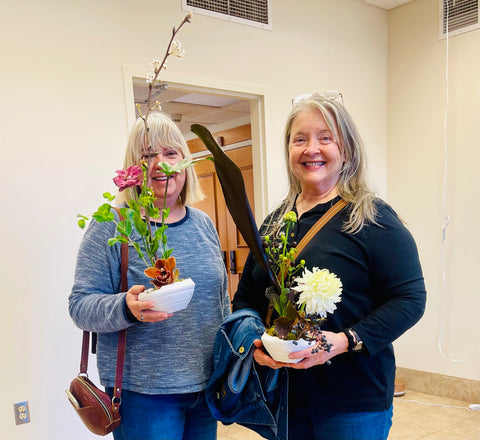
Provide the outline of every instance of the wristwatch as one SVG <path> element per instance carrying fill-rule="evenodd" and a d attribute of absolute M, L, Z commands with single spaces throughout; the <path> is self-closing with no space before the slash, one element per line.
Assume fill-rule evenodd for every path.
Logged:
<path fill-rule="evenodd" d="M 363 350 L 363 342 L 358 335 L 356 331 L 351 328 L 347 328 L 343 330 L 343 331 L 347 337 L 348 341 L 348 351 L 351 352 L 358 352 Z"/>

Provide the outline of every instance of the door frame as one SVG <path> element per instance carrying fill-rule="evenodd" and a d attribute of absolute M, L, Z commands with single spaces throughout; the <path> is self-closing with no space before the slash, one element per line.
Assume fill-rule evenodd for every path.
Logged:
<path fill-rule="evenodd" d="M 253 178 L 255 203 L 255 219 L 258 226 L 267 214 L 268 205 L 266 181 L 266 165 L 265 100 L 270 90 L 266 88 L 212 78 L 205 78 L 183 74 L 171 74 L 166 72 L 162 76 L 162 81 L 168 82 L 170 89 L 182 90 L 212 94 L 230 97 L 234 97 L 248 101 L 250 105 L 250 119 L 252 139 Z M 126 115 L 127 121 L 127 132 L 129 133 L 136 119 L 133 88 L 133 79 L 146 79 L 145 67 L 123 65 L 123 71 Z"/>

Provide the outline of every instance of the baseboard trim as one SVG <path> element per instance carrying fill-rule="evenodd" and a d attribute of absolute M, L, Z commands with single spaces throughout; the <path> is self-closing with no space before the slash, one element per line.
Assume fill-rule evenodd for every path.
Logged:
<path fill-rule="evenodd" d="M 404 381 L 408 390 L 445 397 L 472 403 L 480 403 L 480 381 L 467 379 L 410 369 L 401 367 L 397 367 L 396 374 L 397 378 Z"/>

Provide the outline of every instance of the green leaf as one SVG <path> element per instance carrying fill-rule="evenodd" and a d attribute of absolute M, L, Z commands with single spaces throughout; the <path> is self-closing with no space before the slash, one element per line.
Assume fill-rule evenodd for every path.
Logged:
<path fill-rule="evenodd" d="M 173 250 L 174 249 L 170 249 L 166 250 L 163 254 L 162 257 L 166 259 L 172 254 Z"/>
<path fill-rule="evenodd" d="M 158 241 L 154 241 L 150 249 L 149 256 L 154 257 L 158 251 L 159 245 Z"/>
<path fill-rule="evenodd" d="M 154 234 L 155 239 L 158 240 L 162 238 L 165 234 L 165 232 L 168 227 L 168 225 L 166 224 L 157 228 Z"/>
<path fill-rule="evenodd" d="M 117 243 L 127 243 L 128 241 L 129 240 L 125 237 L 120 235 L 113 238 L 108 239 L 108 244 L 111 246 L 115 245 Z"/>
<path fill-rule="evenodd" d="M 162 209 L 162 217 L 164 218 L 168 218 L 168 217 L 170 213 L 170 209 L 169 207 L 167 208 Z"/>
<path fill-rule="evenodd" d="M 156 207 L 152 205 L 148 206 L 148 214 L 150 218 L 155 219 L 159 217 L 160 215 L 160 210 Z"/>
<path fill-rule="evenodd" d="M 80 218 L 77 223 L 80 228 L 83 229 L 85 228 L 86 224 L 85 220 L 82 218 Z"/>
<path fill-rule="evenodd" d="M 108 192 L 104 192 L 106 193 L 103 193 L 103 197 L 109 201 L 110 202 L 112 202 L 115 198 L 117 196 L 115 196 Z"/>
<path fill-rule="evenodd" d="M 298 318 L 298 312 L 291 302 L 289 301 L 286 306 L 286 317 L 292 321 Z"/>
<path fill-rule="evenodd" d="M 128 219 L 128 214 L 131 210 L 131 208 L 127 207 L 123 207 L 121 209 L 120 207 L 120 212 L 121 216 L 126 219 L 127 217 Z"/>
<path fill-rule="evenodd" d="M 157 164 L 158 168 L 160 168 L 163 173 L 168 177 L 174 174 L 177 171 L 173 170 L 173 169 L 172 165 L 166 162 L 162 162 Z"/>
<path fill-rule="evenodd" d="M 140 208 L 138 202 L 135 200 L 131 200 L 128 202 L 128 206 L 133 210 L 137 212 L 140 212 Z"/>
<path fill-rule="evenodd" d="M 198 162 L 202 161 L 204 159 L 191 159 L 185 158 L 173 165 L 166 162 L 162 162 L 157 165 L 167 177 L 168 177 L 176 173 L 180 173 L 180 172 L 193 166 Z"/>
<path fill-rule="evenodd" d="M 141 236 L 147 236 L 148 232 L 148 228 L 146 224 L 142 219 L 136 212 L 134 216 L 133 214 L 133 223 L 135 228 Z"/>
<path fill-rule="evenodd" d="M 110 204 L 106 203 L 102 205 L 98 208 L 98 209 L 92 216 L 96 221 L 101 222 L 106 222 L 113 221 L 114 219 L 114 215 L 111 211 L 112 208 Z"/>
<path fill-rule="evenodd" d="M 132 224 L 127 220 L 122 220 L 124 221 L 120 221 L 117 226 L 117 231 L 121 234 L 128 236 L 130 236 L 132 232 Z"/>
<path fill-rule="evenodd" d="M 134 220 L 136 217 L 141 218 L 141 217 L 140 213 L 130 208 L 128 208 L 124 211 L 121 210 L 122 214 L 126 220 L 130 222 L 131 224 L 135 224 L 135 220 Z"/>
<path fill-rule="evenodd" d="M 269 301 L 273 306 L 277 313 L 281 316 L 282 316 L 282 308 L 281 304 L 280 297 L 276 292 L 272 285 L 271 287 L 267 288 L 266 293 L 266 295 L 269 300 Z"/>

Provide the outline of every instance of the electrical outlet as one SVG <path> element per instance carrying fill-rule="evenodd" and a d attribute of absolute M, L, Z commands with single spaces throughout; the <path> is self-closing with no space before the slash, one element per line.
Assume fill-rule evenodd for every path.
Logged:
<path fill-rule="evenodd" d="M 15 424 L 18 425 L 28 423 L 30 422 L 30 413 L 29 408 L 28 401 L 23 401 L 25 402 L 14 403 L 13 406 L 14 406 Z"/>

